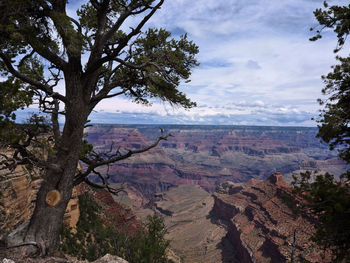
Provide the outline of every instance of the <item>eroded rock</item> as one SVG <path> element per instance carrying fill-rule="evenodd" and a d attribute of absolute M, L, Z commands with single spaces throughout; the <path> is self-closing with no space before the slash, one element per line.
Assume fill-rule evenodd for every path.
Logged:
<path fill-rule="evenodd" d="M 313 232 L 313 227 L 311 223 L 312 218 L 308 215 L 304 215 L 296 217 L 287 205 L 283 196 L 292 194 L 292 188 L 283 180 L 283 176 L 279 173 L 274 173 L 266 181 L 252 180 L 243 184 L 241 190 L 233 193 L 223 192 L 218 192 L 214 194 L 215 202 L 212 213 L 224 220 L 228 223 L 228 236 L 236 250 L 237 258 L 242 262 L 273 262 L 277 263 L 290 261 L 293 247 L 295 248 L 294 259 L 301 258 L 313 262 L 328 262 L 329 258 L 329 253 L 325 253 L 309 240 Z M 228 185 L 233 184 L 224 184 L 223 188 Z"/>

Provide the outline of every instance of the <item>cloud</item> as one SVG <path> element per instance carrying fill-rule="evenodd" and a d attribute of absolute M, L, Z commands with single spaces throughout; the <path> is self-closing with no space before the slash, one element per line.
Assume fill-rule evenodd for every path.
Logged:
<path fill-rule="evenodd" d="M 316 126 L 311 117 L 316 116 L 319 109 L 316 99 L 321 96 L 322 83 L 320 76 L 327 73 L 335 62 L 333 51 L 336 44 L 335 34 L 326 31 L 324 38 L 314 43 L 308 40 L 312 35 L 308 29 L 318 24 L 312 12 L 323 5 L 321 1 L 307 0 L 252 0 L 248 1 L 230 0 L 173 0 L 165 2 L 163 6 L 146 26 L 151 27 L 162 27 L 171 31 L 176 39 L 185 32 L 199 46 L 200 52 L 198 56 L 201 66 L 194 69 L 190 83 L 181 85 L 179 89 L 185 93 L 200 106 L 189 111 L 175 109 L 156 100 L 151 108 L 132 103 L 125 98 L 115 98 L 106 100 L 96 107 L 96 112 L 92 114 L 91 119 L 96 122 L 137 123 L 176 123 L 199 124 L 236 124 L 259 125 L 291 125 Z M 139 17 L 134 17 L 123 27 L 127 30 Z M 71 14 L 76 7 L 76 1 L 71 1 L 69 10 Z M 347 4 L 348 1 L 333 1 L 328 4 Z"/>
<path fill-rule="evenodd" d="M 261 66 L 258 64 L 259 63 L 253 60 L 248 60 L 246 64 L 246 67 L 249 69 L 256 70 L 261 69 Z"/>

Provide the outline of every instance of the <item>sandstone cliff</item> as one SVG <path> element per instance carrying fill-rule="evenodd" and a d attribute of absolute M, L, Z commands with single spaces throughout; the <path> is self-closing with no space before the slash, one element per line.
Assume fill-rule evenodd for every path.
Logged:
<path fill-rule="evenodd" d="M 7 235 L 23 223 L 29 221 L 35 207 L 36 194 L 39 189 L 41 180 L 40 171 L 36 170 L 27 170 L 24 166 L 19 166 L 13 171 L 8 171 L 4 170 L 0 171 L 0 246 L 4 246 Z M 74 228 L 79 220 L 79 205 L 78 196 L 87 191 L 93 196 L 96 201 L 102 208 L 101 216 L 104 220 L 106 225 L 114 224 L 119 226 L 127 232 L 133 233 L 140 225 L 133 212 L 128 206 L 119 203 L 114 200 L 111 194 L 104 190 L 96 191 L 82 184 L 73 189 L 72 197 L 67 206 L 66 212 L 64 216 L 64 223 Z"/>
<path fill-rule="evenodd" d="M 283 179 L 281 173 L 275 173 L 265 181 L 251 179 L 249 182 L 237 184 L 229 182 L 220 185 L 214 195 L 215 201 L 213 209 L 213 213 L 227 222 L 228 226 L 228 236 L 236 250 L 237 256 L 242 262 L 274 262 L 279 263 L 291 260 L 292 251 L 294 248 L 294 261 L 298 258 L 307 260 L 311 262 L 328 262 L 327 258 L 322 258 L 323 252 L 308 240 L 313 230 L 311 223 L 312 218 L 305 215 L 295 218 L 293 213 L 286 203 L 283 195 L 291 193 L 291 188 Z"/>
<path fill-rule="evenodd" d="M 41 179 L 37 170 L 28 170 L 22 166 L 18 166 L 14 171 L 2 170 L 0 172 L 0 242 L 6 239 L 7 235 L 22 223 L 29 220 L 35 207 L 34 199 L 35 201 L 36 195 L 39 188 Z"/>

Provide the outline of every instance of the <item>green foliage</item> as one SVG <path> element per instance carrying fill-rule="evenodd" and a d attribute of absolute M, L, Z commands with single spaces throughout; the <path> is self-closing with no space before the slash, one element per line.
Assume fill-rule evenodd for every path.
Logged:
<path fill-rule="evenodd" d="M 96 202 L 87 194 L 79 195 L 79 201 L 80 213 L 79 220 L 77 224 L 76 233 L 75 233 L 68 227 L 64 225 L 62 236 L 61 248 L 66 253 L 76 256 L 81 259 L 94 260 L 108 253 L 111 249 L 111 245 L 108 238 L 109 238 L 114 234 L 110 228 L 104 227 L 103 222 L 98 213 L 100 208 Z"/>
<path fill-rule="evenodd" d="M 1 89 L 0 96 L 0 137 L 2 141 L 9 132 L 14 130 L 15 126 L 14 122 L 16 118 L 16 114 L 14 112 L 19 109 L 22 109 L 29 106 L 32 102 L 33 93 L 28 90 L 19 79 L 9 78 L 5 81 L 0 82 L 0 91 Z"/>
<path fill-rule="evenodd" d="M 329 144 L 331 149 L 338 148 L 340 151 L 340 157 L 350 163 L 350 79 L 349 75 L 350 71 L 350 57 L 336 57 L 340 64 L 332 66 L 333 71 L 326 76 L 321 76 L 326 86 L 321 92 L 328 97 L 325 99 L 319 99 L 320 105 L 324 105 L 324 109 L 320 113 L 320 117 L 317 121 L 319 124 L 319 131 L 318 136 L 323 140 Z M 350 30 L 350 5 L 346 6 L 330 6 L 325 0 L 324 5 L 324 9 L 317 9 L 314 13 L 322 29 L 316 31 L 316 35 L 309 40 L 314 41 L 321 38 L 322 30 L 326 28 L 332 29 L 337 35 L 338 41 L 337 46 L 334 52 L 338 52 L 344 45 Z"/>
<path fill-rule="evenodd" d="M 84 139 L 83 142 L 83 143 L 80 150 L 80 158 L 83 158 L 92 152 L 93 148 L 93 145 L 88 143 L 88 141 Z"/>
<path fill-rule="evenodd" d="M 23 124 L 17 124 L 12 121 L 6 121 L 0 122 L 0 146 L 5 147 L 17 145 L 22 142 L 32 145 L 30 149 L 27 153 L 31 152 L 34 154 L 36 151 L 49 150 L 51 147 L 47 137 L 40 137 L 44 134 L 48 134 L 50 130 L 50 126 L 48 122 L 45 117 L 34 114 Z M 44 158 L 41 155 L 40 158 Z"/>
<path fill-rule="evenodd" d="M 80 217 L 75 231 L 64 225 L 61 236 L 61 249 L 66 253 L 77 257 L 81 259 L 87 259 L 92 261 L 108 253 L 120 256 L 130 262 L 149 263 L 163 263 L 170 262 L 166 256 L 166 250 L 169 244 L 164 238 L 166 231 L 163 224 L 163 220 L 156 216 L 149 216 L 145 227 L 133 235 L 122 229 L 118 229 L 114 226 L 105 226 L 100 216 L 101 208 L 88 193 L 79 196 Z"/>
<path fill-rule="evenodd" d="M 315 234 L 310 238 L 320 246 L 331 250 L 334 258 L 333 257 L 334 262 L 342 262 L 342 260 L 350 260 L 350 189 L 349 180 L 350 172 L 343 176 L 342 180 L 336 181 L 333 176 L 327 173 L 323 175 L 313 174 L 311 172 L 301 173 L 300 177 L 294 177 L 293 185 L 295 190 L 295 194 L 302 197 L 305 201 L 300 204 L 299 210 L 309 213 L 311 212 L 315 218 Z"/>
<path fill-rule="evenodd" d="M 28 90 L 24 89 L 21 85 L 18 80 L 14 80 L 13 78 L 10 78 L 5 81 L 0 82 L 0 88 L 1 92 L 0 97 L 0 123 L 5 122 L 9 120 L 15 120 L 16 116 L 13 112 L 18 109 L 22 108 L 29 106 L 32 102 L 32 95 L 34 94 L 28 92 Z"/>
<path fill-rule="evenodd" d="M 345 58 L 337 57 L 341 64 L 332 67 L 334 71 L 325 76 L 321 76 L 326 86 L 321 92 L 328 97 L 326 100 L 318 100 L 324 107 L 320 114 L 320 119 L 318 120 L 319 128 L 318 136 L 322 138 L 325 142 L 329 143 L 331 149 L 337 148 L 339 152 L 339 156 L 350 164 L 350 88 L 350 57 Z"/>
<path fill-rule="evenodd" d="M 295 194 L 290 194 L 282 193 L 281 197 L 283 201 L 287 206 L 287 207 L 291 209 L 293 214 L 293 218 L 295 219 L 299 216 L 301 211 L 298 203 L 295 198 Z M 294 176 L 293 177 L 294 179 Z"/>
<path fill-rule="evenodd" d="M 179 104 L 186 108 L 190 108 L 197 105 L 190 101 L 182 92 L 178 91 L 176 87 L 180 84 L 181 79 L 187 80 L 190 75 L 190 69 L 194 66 L 198 65 L 194 55 L 198 53 L 198 47 L 192 41 L 188 41 L 186 34 L 181 36 L 180 40 L 170 39 L 171 33 L 163 29 L 149 29 L 146 33 L 135 42 L 135 47 L 133 61 L 134 65 L 146 65 L 144 68 L 144 74 L 140 75 L 138 69 L 126 69 L 126 66 L 119 72 L 122 74 L 131 74 L 146 84 L 147 89 L 138 89 L 134 92 L 138 95 L 132 94 L 127 94 L 135 97 L 136 102 L 149 103 L 144 97 L 156 97 L 175 105 Z"/>
<path fill-rule="evenodd" d="M 128 248 L 126 248 L 127 253 L 124 254 L 126 259 L 130 262 L 151 263 L 163 263 L 170 262 L 166 256 L 166 250 L 169 245 L 168 241 L 163 238 L 166 232 L 162 218 L 155 216 L 148 216 L 146 225 L 145 230 L 138 232 L 132 239 L 128 244 Z"/>
<path fill-rule="evenodd" d="M 316 223 L 315 228 L 315 233 L 310 239 L 324 248 L 329 248 L 332 252 L 334 261 L 342 263 L 343 259 L 350 262 L 350 173 L 349 171 L 341 176 L 341 180 L 335 180 L 333 175 L 327 173 L 323 175 L 311 174 L 311 172 L 302 173 L 299 177 L 294 177 L 294 181 L 295 193 L 305 199 L 299 208 L 314 215 Z M 324 109 L 320 113 L 318 121 L 319 127 L 318 137 L 330 145 L 330 149 L 337 149 L 341 158 L 350 164 L 350 57 L 343 58 L 337 57 L 339 64 L 332 67 L 333 71 L 326 76 L 322 76 L 325 86 L 322 92 L 327 98 L 323 100 L 319 99 L 320 105 L 324 105 Z M 326 28 L 331 29 L 337 34 L 338 42 L 334 52 L 337 52 L 344 47 L 345 41 L 350 32 L 350 5 L 346 6 L 329 6 L 325 0 L 324 5 L 324 9 L 318 9 L 313 12 L 321 27 L 310 40 L 313 41 L 320 39 L 322 30 Z"/>
<path fill-rule="evenodd" d="M 309 40 L 315 41 L 322 38 L 321 32 L 326 28 L 330 28 L 337 34 L 338 40 L 338 44 L 334 52 L 338 52 L 344 45 L 347 38 L 350 32 L 350 5 L 346 6 L 339 6 L 335 5 L 330 7 L 325 0 L 324 3 L 324 10 L 320 8 L 315 10 L 314 14 L 320 25 L 322 29 L 311 28 L 310 30 L 312 31 L 316 29 L 316 35 Z"/>

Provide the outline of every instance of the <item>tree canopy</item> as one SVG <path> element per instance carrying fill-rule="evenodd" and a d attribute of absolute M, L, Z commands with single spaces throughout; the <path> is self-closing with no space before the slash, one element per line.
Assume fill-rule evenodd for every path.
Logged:
<path fill-rule="evenodd" d="M 319 129 L 318 136 L 327 143 L 329 143 L 331 149 L 337 148 L 340 152 L 339 156 L 349 163 L 350 161 L 350 74 L 350 57 L 343 57 L 337 56 L 336 58 L 341 63 L 332 67 L 332 72 L 325 76 L 321 76 L 326 86 L 322 90 L 323 95 L 325 95 L 326 99 L 319 99 L 319 103 L 325 108 L 320 113 L 320 118 L 317 120 Z M 320 39 L 322 31 L 327 28 L 332 29 L 337 35 L 338 40 L 337 45 L 334 51 L 336 53 L 344 47 L 346 39 L 350 32 L 350 6 L 328 6 L 328 2 L 324 2 L 324 9 L 317 9 L 314 13 L 322 29 L 318 29 L 316 35 L 309 40 L 314 41 Z"/>

